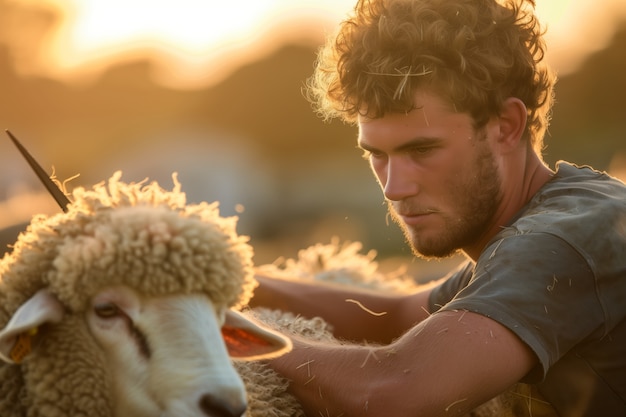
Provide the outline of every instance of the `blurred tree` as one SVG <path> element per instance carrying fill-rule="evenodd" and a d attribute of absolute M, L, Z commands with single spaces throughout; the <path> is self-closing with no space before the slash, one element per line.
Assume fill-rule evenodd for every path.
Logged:
<path fill-rule="evenodd" d="M 594 54 L 587 59 L 578 71 L 559 80 L 556 89 L 556 99 L 550 131 L 550 135 L 547 139 L 546 159 L 552 163 L 559 159 L 563 159 L 578 163 L 591 165 L 599 169 L 607 169 L 614 155 L 619 152 L 626 152 L 626 102 L 624 98 L 626 91 L 626 53 L 626 23 L 623 23 L 615 35 L 609 47 Z"/>

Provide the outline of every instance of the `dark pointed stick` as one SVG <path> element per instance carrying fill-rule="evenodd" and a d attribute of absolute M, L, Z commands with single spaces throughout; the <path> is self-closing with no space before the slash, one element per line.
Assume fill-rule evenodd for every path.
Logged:
<path fill-rule="evenodd" d="M 22 145 L 17 139 L 9 130 L 5 130 L 8 135 L 43 184 L 64 212 L 68 211 L 68 206 L 71 202 L 64 193 L 52 179 L 48 175 L 38 163 Z"/>

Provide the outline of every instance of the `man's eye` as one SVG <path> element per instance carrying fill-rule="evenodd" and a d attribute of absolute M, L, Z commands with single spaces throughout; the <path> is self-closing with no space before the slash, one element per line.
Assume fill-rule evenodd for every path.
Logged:
<path fill-rule="evenodd" d="M 416 148 L 411 148 L 407 150 L 407 154 L 414 156 L 419 156 L 427 154 L 431 152 L 434 148 L 432 147 L 414 147 Z"/>
<path fill-rule="evenodd" d="M 362 156 L 365 160 L 378 159 L 384 157 L 384 153 L 375 151 L 365 150 L 364 149 Z"/>

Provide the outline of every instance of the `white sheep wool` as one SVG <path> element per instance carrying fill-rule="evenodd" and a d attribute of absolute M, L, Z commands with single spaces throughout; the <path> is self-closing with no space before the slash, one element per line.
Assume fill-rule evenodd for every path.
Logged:
<path fill-rule="evenodd" d="M 247 237 L 236 234 L 236 217 L 220 217 L 217 203 L 186 204 L 186 198 L 174 174 L 174 188 L 170 191 L 164 190 L 156 183 L 122 183 L 121 172 L 116 172 L 107 183 L 99 183 L 91 189 L 79 187 L 72 192 L 73 202 L 68 208 L 68 212 L 50 216 L 35 216 L 25 233 L 20 236 L 11 254 L 3 259 L 0 264 L 3 288 L 12 289 L 3 292 L 8 299 L 2 301 L 3 309 L 11 313 L 28 297 L 41 288 L 48 287 L 71 312 L 84 311 L 89 296 L 105 285 L 124 283 L 149 296 L 169 294 L 175 291 L 183 293 L 201 292 L 209 294 L 213 303 L 234 307 L 246 305 L 257 282 L 253 279 L 252 252 Z"/>
<path fill-rule="evenodd" d="M 94 340 L 83 318 L 91 298 L 103 288 L 118 284 L 131 288 L 147 297 L 177 294 L 204 294 L 218 308 L 239 308 L 246 305 L 256 285 L 252 263 L 252 249 L 247 242 L 247 238 L 236 233 L 236 217 L 220 217 L 217 203 L 188 204 L 175 175 L 173 190 L 164 190 L 155 183 L 125 183 L 120 180 L 122 172 L 117 172 L 106 182 L 98 184 L 91 189 L 76 188 L 67 212 L 50 216 L 36 215 L 25 232 L 20 235 L 11 252 L 0 259 L 0 329 L 4 329 L 11 318 L 27 300 L 36 301 L 43 288 L 59 301 L 66 316 L 52 328 L 35 329 L 44 334 L 46 342 L 36 346 L 37 355 L 20 362 L 39 338 L 37 333 L 27 334 L 23 347 L 16 343 L 10 355 L 20 365 L 0 363 L 0 416 L 5 417 L 29 416 L 48 417 L 110 417 L 115 415 L 107 364 Z"/>

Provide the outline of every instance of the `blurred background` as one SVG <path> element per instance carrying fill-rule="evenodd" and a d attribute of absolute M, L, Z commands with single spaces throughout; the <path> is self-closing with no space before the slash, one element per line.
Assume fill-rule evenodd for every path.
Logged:
<path fill-rule="evenodd" d="M 413 260 L 396 225 L 388 221 L 383 199 L 366 163 L 355 148 L 356 128 L 337 122 L 323 123 L 313 112 L 300 91 L 312 72 L 317 48 L 351 9 L 355 0 L 0 0 L 0 127 L 11 130 L 50 173 L 62 180 L 81 174 L 67 183 L 68 189 L 107 180 L 115 170 L 122 170 L 125 181 L 156 180 L 165 188 L 172 188 L 172 172 L 177 172 L 189 202 L 219 201 L 222 214 L 239 216 L 239 232 L 250 236 L 257 263 L 268 263 L 281 256 L 294 257 L 299 249 L 318 242 L 328 243 L 332 236 L 363 242 L 365 252 L 374 248 L 383 267 L 395 267 L 399 258 L 419 275 L 436 275 L 460 259 L 428 262 Z M 536 0 L 539 17 L 547 24 L 548 59 L 559 73 L 554 112 L 544 157 L 552 166 L 559 159 L 590 165 L 624 179 L 626 174 L 626 2 L 622 0 Z M 0 139 L 0 228 L 28 220 L 36 213 L 54 213 L 59 210 L 6 137 Z"/>

